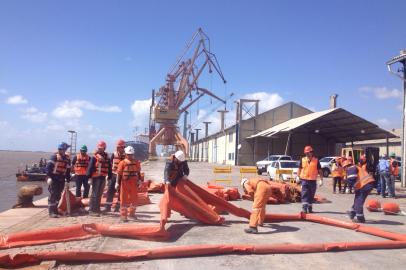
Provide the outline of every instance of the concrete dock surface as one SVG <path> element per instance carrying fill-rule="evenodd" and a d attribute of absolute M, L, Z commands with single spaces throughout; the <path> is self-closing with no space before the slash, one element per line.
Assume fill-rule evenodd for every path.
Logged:
<path fill-rule="evenodd" d="M 285 222 L 269 224 L 259 228 L 260 233 L 256 235 L 247 234 L 242 230 L 248 226 L 248 220 L 230 215 L 225 215 L 226 223 L 221 226 L 208 226 L 189 220 L 174 211 L 166 227 L 172 234 L 171 240 L 164 242 L 145 241 L 121 238 L 99 237 L 86 240 L 1 250 L 0 253 L 16 254 L 22 252 L 34 252 L 52 250 L 76 250 L 104 252 L 134 250 L 158 247 L 203 244 L 250 244 L 311 243 L 382 240 L 381 238 L 349 230 L 307 222 Z M 174 269 L 243 269 L 375 269 L 379 268 L 392 269 L 406 269 L 406 253 L 404 248 L 395 250 L 377 250 L 300 254 L 250 255 L 229 255 L 138 261 L 114 263 L 67 264 L 55 264 L 51 262 L 44 262 L 42 266 L 57 269 Z M 13 209 L 0 213 L 0 233 L 4 234 L 84 223 L 105 223 L 114 224 L 119 223 L 119 213 L 110 213 L 99 217 L 81 216 L 63 217 L 56 219 L 48 218 L 46 197 L 36 202 L 37 208 Z M 317 194 L 329 199 L 333 203 L 317 204 L 313 208 L 319 215 L 347 221 L 346 211 L 352 206 L 353 194 L 332 194 L 332 178 L 326 178 L 323 187 L 318 189 Z M 367 225 L 380 228 L 384 230 L 406 234 L 406 217 L 401 215 L 391 216 L 378 212 L 373 214 L 365 210 Z M 149 194 L 153 204 L 137 207 L 137 220 L 132 220 L 128 223 L 158 224 L 160 219 L 158 203 L 162 194 Z M 189 162 L 191 173 L 189 179 L 198 184 L 204 184 L 213 178 L 212 172 L 213 164 Z M 142 167 L 147 179 L 161 182 L 163 177 L 164 160 L 146 162 Z M 267 205 L 267 213 L 298 213 L 301 209 L 301 203 Z M 395 201 L 400 204 L 401 208 L 406 210 L 406 190 L 398 187 L 397 192 L 398 197 Z M 231 202 L 246 209 L 251 209 L 252 202 L 239 200 Z M 239 186 L 239 172 L 237 166 L 233 170 L 234 185 Z M 374 192 L 368 198 L 378 198 L 382 202 L 394 199 L 383 199 Z"/>

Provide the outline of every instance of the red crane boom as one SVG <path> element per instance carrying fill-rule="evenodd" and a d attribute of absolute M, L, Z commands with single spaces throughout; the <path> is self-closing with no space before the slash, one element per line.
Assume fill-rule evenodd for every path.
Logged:
<path fill-rule="evenodd" d="M 226 101 L 222 99 L 207 89 L 198 86 L 198 80 L 204 70 L 208 68 L 209 73 L 213 73 L 213 68 L 225 84 L 226 82 L 215 55 L 210 52 L 210 40 L 200 27 L 185 48 L 183 52 L 171 69 L 167 75 L 166 84 L 159 88 L 158 92 L 152 91 L 152 101 L 150 115 L 150 133 L 149 156 L 156 156 L 156 145 L 174 145 L 176 149 L 183 150 L 188 156 L 188 142 L 181 134 L 177 125 L 180 115 L 185 111 L 204 95 L 208 95 L 226 104 Z M 189 52 L 193 52 L 191 57 L 185 61 L 184 59 Z M 190 101 L 186 104 L 185 99 L 190 96 Z M 156 124 L 159 124 L 159 128 L 156 132 Z M 193 51 L 192 46 L 197 43 Z"/>

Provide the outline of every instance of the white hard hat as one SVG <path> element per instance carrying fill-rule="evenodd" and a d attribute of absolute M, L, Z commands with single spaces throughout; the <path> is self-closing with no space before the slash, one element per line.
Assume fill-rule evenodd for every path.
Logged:
<path fill-rule="evenodd" d="M 245 182 L 249 181 L 248 180 L 247 178 L 242 178 L 241 183 L 242 188 L 243 187 Z"/>
<path fill-rule="evenodd" d="M 179 150 L 180 151 L 175 152 L 175 158 L 179 160 L 181 162 L 185 161 L 185 155 L 183 151 Z"/>
<path fill-rule="evenodd" d="M 135 152 L 133 147 L 131 146 L 127 146 L 124 151 L 125 151 L 125 154 L 134 154 L 134 152 Z"/>

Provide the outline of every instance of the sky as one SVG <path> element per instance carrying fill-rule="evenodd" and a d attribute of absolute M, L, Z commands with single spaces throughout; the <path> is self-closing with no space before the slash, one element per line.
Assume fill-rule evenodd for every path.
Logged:
<path fill-rule="evenodd" d="M 401 81 L 387 71 L 385 62 L 406 48 L 406 34 L 404 29 L 406 1 L 214 1 L 162 1 L 93 1 L 85 0 L 55 1 L 38 1 L 0 0 L 0 149 L 54 151 L 59 141 L 69 141 L 68 129 L 78 131 L 78 145 L 86 144 L 92 149 L 100 138 L 106 141 L 110 150 L 118 138 L 130 139 L 147 127 L 151 89 L 157 89 L 165 83 L 166 74 L 196 30 L 201 27 L 210 38 L 211 51 L 215 53 L 227 82 L 225 86 L 216 74 L 203 73 L 198 83 L 224 99 L 234 94 L 227 102 L 227 125 L 231 125 L 234 118 L 234 100 L 240 98 L 260 98 L 260 112 L 292 100 L 314 111 L 328 109 L 330 94 L 338 94 L 338 105 L 386 129 L 399 128 L 401 124 L 401 106 L 403 93 Z M 211 98 L 204 97 L 190 109 L 189 120 L 193 128 L 203 128 L 201 121 L 213 121 L 210 132 L 218 130 L 219 115 L 215 111 L 224 107 Z"/>

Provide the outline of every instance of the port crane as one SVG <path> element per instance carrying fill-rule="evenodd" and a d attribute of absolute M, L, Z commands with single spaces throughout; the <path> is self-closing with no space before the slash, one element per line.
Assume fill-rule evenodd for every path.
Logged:
<path fill-rule="evenodd" d="M 156 149 L 157 145 L 173 145 L 179 150 L 183 150 L 187 156 L 189 151 L 188 142 L 181 134 L 177 124 L 180 116 L 198 100 L 205 95 L 207 95 L 226 104 L 226 101 L 216 95 L 209 90 L 198 85 L 198 80 L 201 76 L 204 70 L 208 70 L 209 73 L 216 72 L 220 77 L 224 85 L 226 82 L 216 57 L 210 50 L 210 40 L 200 27 L 199 28 L 169 71 L 166 77 L 166 83 L 156 92 L 152 89 L 152 100 L 150 108 L 150 113 L 149 136 L 150 140 L 149 147 L 149 156 L 152 157 L 156 156 Z M 187 55 L 191 55 L 189 59 Z M 187 97 L 190 100 L 186 101 Z"/>

